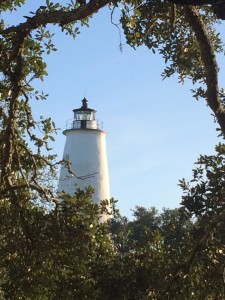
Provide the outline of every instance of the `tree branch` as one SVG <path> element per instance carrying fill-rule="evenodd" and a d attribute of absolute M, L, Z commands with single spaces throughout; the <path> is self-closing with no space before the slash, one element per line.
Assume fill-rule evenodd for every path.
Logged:
<path fill-rule="evenodd" d="M 44 26 L 48 24 L 58 24 L 62 26 L 74 22 L 81 20 L 90 16 L 106 5 L 111 2 L 108 0 L 92 0 L 85 5 L 80 6 L 76 9 L 69 11 L 60 10 L 54 11 L 42 12 L 30 18 L 25 22 L 20 24 L 17 26 L 12 26 L 5 29 L 1 29 L 0 32 L 1 35 L 6 35 L 12 33 L 17 33 L 23 31 L 28 31 L 28 32 L 37 28 L 40 26 Z"/>
<path fill-rule="evenodd" d="M 206 99 L 207 103 L 213 112 L 219 124 L 224 135 L 225 135 L 225 110 L 220 98 L 219 93 L 218 73 L 219 69 L 217 64 L 216 57 L 214 52 L 213 47 L 208 36 L 207 30 L 202 20 L 201 20 L 197 11 L 194 7 L 186 6 L 185 11 L 186 16 L 189 23 L 195 33 L 197 41 L 198 41 L 201 53 L 201 58 L 203 62 L 205 70 L 205 81 L 207 88 L 206 95 Z"/>

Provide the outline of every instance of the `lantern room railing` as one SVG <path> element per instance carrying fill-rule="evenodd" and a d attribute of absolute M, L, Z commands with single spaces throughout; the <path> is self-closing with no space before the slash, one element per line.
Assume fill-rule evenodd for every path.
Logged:
<path fill-rule="evenodd" d="M 73 120 L 75 119 L 69 119 L 71 120 L 67 120 L 66 125 L 66 130 L 77 129 L 95 129 L 102 130 L 103 128 L 103 122 L 99 123 L 98 121 L 94 120 L 86 120 L 85 123 L 85 127 L 82 125 L 84 125 L 83 121 Z"/>

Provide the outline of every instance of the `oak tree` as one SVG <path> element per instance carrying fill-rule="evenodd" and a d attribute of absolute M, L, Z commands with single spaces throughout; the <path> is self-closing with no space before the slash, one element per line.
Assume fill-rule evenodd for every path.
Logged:
<path fill-rule="evenodd" d="M 5 25 L 4 12 L 13 11 L 29 3 L 25 0 L 1 0 L 0 5 L 1 20 L 0 27 L 0 192 L 1 251 L 0 292 L 3 299 L 115 299 L 208 299 L 222 299 L 224 295 L 224 285 L 222 276 L 224 263 L 224 239 L 223 235 L 224 221 L 224 145 L 217 146 L 217 155 L 210 157 L 202 156 L 198 162 L 199 166 L 194 172 L 194 185 L 189 185 L 182 180 L 181 185 L 185 192 L 181 209 L 172 211 L 164 211 L 160 216 L 156 211 L 137 208 L 134 214 L 135 220 L 130 222 L 124 218 L 114 223 L 112 233 L 113 245 L 109 238 L 107 224 L 98 224 L 99 209 L 90 200 L 90 192 L 79 191 L 75 196 L 61 195 L 60 201 L 52 186 L 42 182 L 46 175 L 51 179 L 59 162 L 55 158 L 49 146 L 49 141 L 53 141 L 56 128 L 54 121 L 49 118 L 37 120 L 33 118 L 31 99 L 44 100 L 47 95 L 35 89 L 33 83 L 38 79 L 43 80 L 47 74 L 45 56 L 56 50 L 52 41 L 51 25 L 60 27 L 63 32 L 75 37 L 79 31 L 79 24 L 86 25 L 90 17 L 107 4 L 112 12 L 122 4 L 121 22 L 128 44 L 135 47 L 145 44 L 154 54 L 157 50 L 165 59 L 165 69 L 163 74 L 165 78 L 177 73 L 181 82 L 188 78 L 194 83 L 193 95 L 196 99 L 203 98 L 211 109 L 220 127 L 222 134 L 225 134 L 225 121 L 224 90 L 219 86 L 217 54 L 224 52 L 223 43 L 216 28 L 220 28 L 220 19 L 225 17 L 218 7 L 223 8 L 223 1 L 200 1 L 194 3 L 190 0 L 182 1 L 139 0 L 121 1 L 93 0 L 88 1 L 52 2 L 47 0 L 34 11 L 25 16 L 23 22 L 9 26 Z M 43 200 L 54 201 L 54 207 L 49 208 Z"/>

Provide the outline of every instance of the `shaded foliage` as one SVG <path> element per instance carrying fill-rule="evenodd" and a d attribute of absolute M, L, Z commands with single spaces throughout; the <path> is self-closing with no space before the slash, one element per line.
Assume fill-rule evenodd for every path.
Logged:
<path fill-rule="evenodd" d="M 4 296 L 2 299 L 89 299 L 91 298 L 98 299 L 99 290 L 97 281 L 94 275 L 95 271 L 96 265 L 106 263 L 113 250 L 110 241 L 106 224 L 99 223 L 99 206 L 91 201 L 92 190 L 88 189 L 85 191 L 78 190 L 75 196 L 63 195 L 63 201 L 50 212 L 45 209 L 34 204 L 25 204 L 17 208 L 13 207 L 8 201 L 1 203 L 0 212 L 1 216 L 0 220 L 1 224 L 1 248 L 0 252 L 1 262 L 1 289 Z"/>
<path fill-rule="evenodd" d="M 66 194 L 60 196 L 61 201 L 51 210 L 27 200 L 29 193 L 23 193 L 17 205 L 12 205 L 9 200 L 2 201 L 0 208 L 0 246 L 0 291 L 3 299 L 145 299 L 224 299 L 224 281 L 223 277 L 225 264 L 224 207 L 219 201 L 217 208 L 213 207 L 208 219 L 208 203 L 204 201 L 202 205 L 206 207 L 204 211 L 192 203 L 199 182 L 203 182 L 202 177 L 203 171 L 200 177 L 196 176 L 200 168 L 193 170 L 194 175 L 192 185 L 181 181 L 184 192 L 183 201 L 180 209 L 165 209 L 160 213 L 154 208 L 148 209 L 137 206 L 133 212 L 133 219 L 129 220 L 125 217 L 120 216 L 117 211 L 113 218 L 107 223 L 99 223 L 101 207 L 91 201 L 92 189 L 78 190 L 73 197 Z M 219 145 L 215 156 L 205 156 L 201 164 L 201 170 L 207 170 L 214 160 L 214 177 L 221 176 L 221 171 L 217 156 L 224 157 L 224 145 Z M 213 184 L 218 185 L 216 180 L 211 182 L 210 189 L 214 197 Z M 205 184 L 208 177 L 206 171 Z"/>

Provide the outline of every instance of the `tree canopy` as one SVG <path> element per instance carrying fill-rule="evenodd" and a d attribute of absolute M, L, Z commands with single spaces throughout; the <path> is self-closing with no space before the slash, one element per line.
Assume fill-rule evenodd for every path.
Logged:
<path fill-rule="evenodd" d="M 47 66 L 43 56 L 56 50 L 52 41 L 52 35 L 50 25 L 58 26 L 66 33 L 75 38 L 79 31 L 79 25 L 87 25 L 90 17 L 100 9 L 109 4 L 113 14 L 119 4 L 122 5 L 121 22 L 128 44 L 135 47 L 145 44 L 153 53 L 157 51 L 163 56 L 165 63 L 164 77 L 168 77 L 177 72 L 182 83 L 186 77 L 190 78 L 196 87 L 193 91 L 193 95 L 198 99 L 200 97 L 204 98 L 211 109 L 223 133 L 225 133 L 224 100 L 224 91 L 219 85 L 218 74 L 219 70 L 216 60 L 217 53 L 224 52 L 223 44 L 215 28 L 219 21 L 213 11 L 211 6 L 205 5 L 198 6 L 180 5 L 165 1 L 158 0 L 150 1 L 118 1 L 110 2 L 105 0 L 91 1 L 72 1 L 68 3 L 47 1 L 35 11 L 24 17 L 24 22 L 7 27 L 4 22 L 4 13 L 8 11 L 14 12 L 18 8 L 26 5 L 28 1 L 2 1 L 0 9 L 2 17 L 0 32 L 0 54 L 2 59 L 0 64 L 1 80 L 0 86 L 1 92 L 1 143 L 2 147 L 1 166 L 1 194 L 5 197 L 9 192 L 12 196 L 19 190 L 24 188 L 39 193 L 42 197 L 55 199 L 51 189 L 40 184 L 41 176 L 40 167 L 47 168 L 52 172 L 57 164 L 49 151 L 48 140 L 54 140 L 52 135 L 56 130 L 55 123 L 49 118 L 38 120 L 34 119 L 30 102 L 31 98 L 40 99 L 45 99 L 47 95 L 34 89 L 33 82 L 38 79 L 45 80 Z M 28 177 L 25 166 L 30 167 Z"/>
<path fill-rule="evenodd" d="M 165 299 L 221 299 L 225 297 L 223 276 L 225 247 L 224 240 L 224 162 L 225 148 L 223 144 L 216 146 L 216 156 L 200 156 L 191 183 L 181 179 L 180 185 L 184 192 L 180 208 L 159 213 L 154 208 L 148 209 L 137 206 L 132 222 L 116 214 L 108 224 L 99 223 L 100 208 L 91 201 L 91 188 L 84 191 L 78 190 L 73 197 L 62 193 L 59 198 L 51 183 L 56 173 L 56 168 L 60 163 L 52 153 L 48 142 L 54 140 L 53 134 L 57 131 L 54 121 L 49 118 L 34 120 L 30 100 L 34 98 L 38 100 L 45 99 L 47 95 L 34 89 L 33 82 L 38 79 L 43 80 L 47 74 L 45 56 L 56 50 L 52 41 L 51 26 L 58 26 L 65 33 L 75 38 L 79 31 L 79 25 L 87 25 L 90 18 L 107 4 L 113 14 L 120 4 L 121 9 L 120 23 L 128 44 L 134 48 L 145 44 L 154 54 L 157 50 L 165 60 L 165 68 L 163 74 L 165 78 L 177 73 L 181 82 L 188 78 L 194 83 L 193 94 L 196 99 L 203 98 L 209 106 L 220 128 L 221 134 L 225 135 L 225 121 L 224 90 L 219 84 L 218 74 L 217 53 L 224 53 L 223 43 L 217 29 L 224 16 L 220 9 L 225 5 L 223 1 L 199 1 L 191 5 L 193 1 L 130 0 L 120 1 L 92 0 L 88 1 L 52 2 L 47 0 L 34 11 L 25 16 L 23 22 L 9 26 L 5 25 L 4 14 L 9 11 L 13 14 L 18 8 L 27 4 L 27 0 L 2 0 L 0 4 L 1 21 L 0 26 L 0 166 L 0 213 L 1 217 L 0 246 L 1 263 L 0 278 L 0 291 L 2 299 Z"/>

